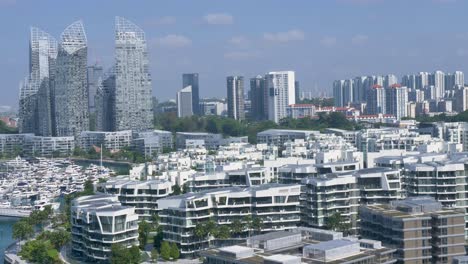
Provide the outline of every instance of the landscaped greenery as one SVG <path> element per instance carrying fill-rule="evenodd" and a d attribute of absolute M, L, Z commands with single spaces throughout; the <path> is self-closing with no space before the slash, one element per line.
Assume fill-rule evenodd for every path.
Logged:
<path fill-rule="evenodd" d="M 143 163 L 146 161 L 145 157 L 141 154 L 133 150 L 129 147 L 126 147 L 118 151 L 112 153 L 107 149 L 102 147 L 102 155 L 103 159 L 106 159 L 120 161 L 124 161 L 136 163 Z M 96 159 L 94 160 L 100 159 L 101 153 L 99 152 L 93 147 L 86 151 L 78 147 L 76 147 L 73 152 L 73 156 L 75 157 L 87 159 Z"/>
<path fill-rule="evenodd" d="M 7 126 L 1 119 L 0 122 L 0 134 L 11 134 L 18 133 L 18 130 Z"/>
<path fill-rule="evenodd" d="M 356 130 L 361 128 L 361 126 L 352 121 L 347 120 L 345 115 L 341 113 L 335 112 L 328 114 L 319 114 L 317 118 L 306 118 L 296 119 L 288 118 L 281 120 L 280 125 L 270 121 L 238 121 L 233 119 L 216 116 L 195 116 L 180 118 L 176 117 L 176 113 L 171 112 L 158 114 L 155 118 L 155 126 L 156 128 L 173 132 L 200 132 L 219 133 L 225 136 L 248 136 L 250 143 L 256 143 L 256 133 L 273 128 L 297 129 L 314 130 L 323 130 L 327 128 L 337 128 L 351 130 Z"/>
<path fill-rule="evenodd" d="M 64 229 L 58 229 L 54 231 L 45 231 L 38 235 L 36 239 L 28 241 L 23 245 L 19 254 L 26 261 L 33 263 L 60 263 L 59 254 L 60 248 L 70 241 L 71 234 Z M 29 217 L 22 219 L 13 225 L 13 238 L 18 239 L 21 241 L 25 240 L 34 236 L 35 230 L 35 226 L 42 230 L 44 225 L 51 220 L 53 213 L 51 206 L 47 206 L 41 211 L 37 210 L 32 212 Z"/>
<path fill-rule="evenodd" d="M 422 122 L 438 122 L 442 121 L 447 122 L 468 122 L 468 110 L 452 116 L 445 115 L 447 114 L 443 113 L 439 115 L 432 116 L 422 115 L 418 115 L 416 118 L 417 121 Z M 410 119 L 408 118 L 407 118 L 405 119 Z"/>
<path fill-rule="evenodd" d="M 334 98 L 322 98 L 318 97 L 316 98 L 299 100 L 298 99 L 297 104 L 312 104 L 316 106 L 329 107 L 334 106 Z"/>
<path fill-rule="evenodd" d="M 118 243 L 114 243 L 111 247 L 111 252 L 110 263 L 115 264 L 137 264 L 141 262 L 141 256 L 139 248 L 137 246 L 133 246 L 129 248 L 127 248 L 122 245 Z"/>

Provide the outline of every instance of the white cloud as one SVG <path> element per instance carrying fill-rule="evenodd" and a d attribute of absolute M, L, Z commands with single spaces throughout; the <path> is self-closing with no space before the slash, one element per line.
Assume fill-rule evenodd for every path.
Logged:
<path fill-rule="evenodd" d="M 244 47 L 248 45 L 249 41 L 246 37 L 242 36 L 235 36 L 228 40 L 228 41 L 231 45 L 240 46 Z"/>
<path fill-rule="evenodd" d="M 14 109 L 10 106 L 6 105 L 0 105 L 0 112 L 9 112 L 13 110 Z"/>
<path fill-rule="evenodd" d="M 176 18 L 172 16 L 166 16 L 158 18 L 150 19 L 145 23 L 149 26 L 154 26 L 167 25 L 171 25 L 176 23 Z"/>
<path fill-rule="evenodd" d="M 251 52 L 237 51 L 233 51 L 235 52 L 228 52 L 224 54 L 224 58 L 232 60 L 244 60 L 254 58 L 259 56 L 255 53 Z"/>
<path fill-rule="evenodd" d="M 353 36 L 351 40 L 352 44 L 357 45 L 361 45 L 366 43 L 369 39 L 370 38 L 366 35 L 359 34 L 354 36 Z"/>
<path fill-rule="evenodd" d="M 212 14 L 208 14 L 203 17 L 204 21 L 209 24 L 218 25 L 229 25 L 234 23 L 234 19 L 232 15 L 225 13 L 214 13 Z"/>
<path fill-rule="evenodd" d="M 320 44 L 326 47 L 329 47 L 334 46 L 337 42 L 337 41 L 336 37 L 325 36 L 327 37 L 323 37 L 320 41 Z"/>
<path fill-rule="evenodd" d="M 268 33 L 264 33 L 263 37 L 264 37 L 265 40 L 275 42 L 283 42 L 298 41 L 303 40 L 305 39 L 305 35 L 303 31 L 298 29 L 294 29 L 286 32 Z"/>
<path fill-rule="evenodd" d="M 192 44 L 192 40 L 182 35 L 172 34 L 168 35 L 160 38 L 158 38 L 154 41 L 157 45 L 174 48 L 177 48 L 189 46 Z"/>

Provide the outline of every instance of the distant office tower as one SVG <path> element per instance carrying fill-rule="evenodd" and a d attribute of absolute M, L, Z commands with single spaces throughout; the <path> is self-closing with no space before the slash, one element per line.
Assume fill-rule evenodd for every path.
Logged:
<path fill-rule="evenodd" d="M 94 99 L 95 103 L 96 117 L 96 131 L 113 131 L 114 126 L 113 122 L 114 120 L 113 111 L 115 103 L 115 69 L 113 66 L 110 70 L 100 77 L 98 77 L 96 94 Z"/>
<path fill-rule="evenodd" d="M 97 89 L 99 84 L 99 80 L 103 73 L 103 67 L 97 64 L 90 66 L 87 67 L 87 74 L 88 104 L 89 112 L 94 114 L 95 110 L 95 98 Z"/>
<path fill-rule="evenodd" d="M 334 104 L 335 106 L 340 107 L 344 106 L 344 80 L 335 80 L 333 84 L 333 90 Z"/>
<path fill-rule="evenodd" d="M 347 106 L 352 103 L 354 102 L 354 97 L 353 99 L 354 91 L 354 83 L 352 79 L 348 79 L 350 80 L 345 80 L 343 90 L 343 106 Z"/>
<path fill-rule="evenodd" d="M 55 66 L 57 54 L 57 41 L 47 33 L 37 28 L 32 27 L 30 33 L 30 70 L 29 75 L 21 85 L 20 88 L 19 127 L 20 133 L 32 133 L 43 136 L 52 136 L 52 99 L 53 84 L 55 72 Z"/>
<path fill-rule="evenodd" d="M 386 93 L 386 105 L 387 109 L 385 113 L 394 115 L 399 121 L 402 118 L 407 116 L 407 112 L 408 94 L 407 87 L 403 87 L 399 84 L 394 84 L 390 87 L 385 89 Z"/>
<path fill-rule="evenodd" d="M 77 139 L 81 131 L 89 130 L 88 100 L 86 79 L 87 57 L 87 41 L 83 25 L 81 21 L 77 21 L 67 27 L 61 36 L 61 42 L 59 46 L 57 60 L 57 71 L 54 91 L 56 136 L 75 136 Z"/>
<path fill-rule="evenodd" d="M 115 54 L 116 58 L 115 73 L 115 80 L 116 84 L 115 88 L 114 127 L 115 131 L 127 130 L 142 131 L 152 128 L 153 124 L 152 105 L 152 93 L 151 78 L 149 70 L 149 64 L 145 34 L 139 27 L 122 17 L 116 17 L 115 24 Z"/>
<path fill-rule="evenodd" d="M 244 95 L 244 80 L 242 76 L 228 76 L 227 79 L 227 93 L 228 113 L 228 117 L 238 120 L 245 120 Z"/>
<path fill-rule="evenodd" d="M 391 74 L 384 76 L 384 86 L 383 84 L 384 88 L 392 87 L 391 86 L 398 83 L 398 79 L 395 75 Z"/>
<path fill-rule="evenodd" d="M 299 81 L 295 81 L 295 95 L 296 101 L 297 103 L 300 99 L 300 85 Z"/>
<path fill-rule="evenodd" d="M 268 107 L 268 119 L 277 123 L 283 118 L 287 117 L 287 113 L 286 108 L 290 105 L 295 104 L 295 91 L 294 87 L 295 77 L 295 71 L 281 71 L 279 72 L 270 72 L 266 74 L 265 81 L 266 88 L 268 89 L 268 99 L 267 103 Z"/>
<path fill-rule="evenodd" d="M 460 86 L 456 86 L 454 96 L 454 107 L 455 111 L 460 112 L 462 112 L 468 110 L 468 87 Z"/>
<path fill-rule="evenodd" d="M 265 105 L 265 95 L 264 97 L 265 91 L 265 82 L 263 77 L 259 75 L 259 76 L 250 79 L 251 113 L 251 115 L 252 119 L 257 120 L 263 120 L 267 118 L 266 116 Z"/>
<path fill-rule="evenodd" d="M 194 114 L 199 115 L 201 114 L 200 111 L 199 86 L 199 74 L 197 73 L 185 73 L 187 74 L 183 74 L 182 79 L 183 83 L 183 87 L 191 86 L 192 88 L 192 110 Z"/>
<path fill-rule="evenodd" d="M 177 99 L 176 97 L 177 105 L 177 109 L 178 117 L 186 117 L 191 116 L 193 115 L 192 98 L 192 88 L 190 85 L 177 92 Z"/>
<path fill-rule="evenodd" d="M 346 106 L 350 104 L 355 102 L 354 97 L 356 93 L 354 90 L 354 81 L 353 79 L 349 79 L 347 80 L 336 80 L 333 85 L 333 93 L 335 100 L 335 106 L 341 107 Z"/>
<path fill-rule="evenodd" d="M 441 71 L 435 71 L 434 73 L 430 74 L 429 79 L 429 85 L 433 85 L 435 88 L 435 95 L 433 99 L 438 100 L 444 98 L 445 92 L 445 74 Z"/>
<path fill-rule="evenodd" d="M 385 77 L 383 76 L 373 76 L 374 78 L 374 85 L 378 85 L 384 87 Z"/>
<path fill-rule="evenodd" d="M 385 89 L 380 85 L 376 84 L 368 91 L 367 100 L 367 110 L 368 114 L 385 114 L 386 112 L 386 98 Z"/>
<path fill-rule="evenodd" d="M 410 89 L 416 89 L 417 85 L 417 76 L 415 75 L 406 75 L 402 77 L 402 85 L 405 86 Z"/>
<path fill-rule="evenodd" d="M 463 86 L 464 84 L 464 73 L 460 71 L 456 71 L 454 72 L 455 80 L 455 85 Z"/>
<path fill-rule="evenodd" d="M 427 86 L 429 85 L 429 75 L 431 75 L 427 72 L 419 72 L 418 76 L 417 74 L 416 77 L 416 89 L 423 89 Z"/>
<path fill-rule="evenodd" d="M 365 76 L 362 76 L 354 78 L 353 83 L 353 102 L 364 102 L 366 98 L 365 99 L 366 93 L 366 83 L 367 77 Z"/>
<path fill-rule="evenodd" d="M 453 73 L 454 74 L 449 73 L 445 75 L 445 89 L 448 90 L 454 90 L 455 88 L 455 86 L 463 86 L 464 84 L 464 76 L 463 72 L 459 71 L 457 71 Z"/>

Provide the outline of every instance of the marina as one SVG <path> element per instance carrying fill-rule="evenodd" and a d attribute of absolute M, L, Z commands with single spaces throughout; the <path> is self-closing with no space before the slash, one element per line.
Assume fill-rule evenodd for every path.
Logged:
<path fill-rule="evenodd" d="M 40 158 L 27 160 L 18 157 L 18 158 L 1 163 L 0 178 L 0 216 L 13 217 L 19 218 L 28 216 L 31 211 L 36 210 L 40 210 L 49 205 L 55 210 L 58 210 L 60 206 L 60 198 L 68 194 L 82 191 L 84 187 L 84 183 L 89 180 L 95 183 L 102 179 L 106 179 L 114 173 L 112 170 L 93 164 L 88 165 L 84 167 L 76 164 L 68 159 L 48 159 Z"/>

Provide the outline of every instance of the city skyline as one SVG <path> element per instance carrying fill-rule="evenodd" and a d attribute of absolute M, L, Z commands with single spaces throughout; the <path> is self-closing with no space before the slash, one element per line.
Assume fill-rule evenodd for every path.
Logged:
<path fill-rule="evenodd" d="M 331 93 L 333 80 L 360 75 L 374 75 L 392 73 L 401 76 L 405 73 L 441 70 L 445 72 L 468 71 L 463 63 L 468 53 L 464 46 L 468 39 L 467 31 L 463 27 L 463 11 L 467 4 L 460 1 L 401 1 L 345 0 L 309 2 L 303 1 L 293 1 L 288 10 L 295 15 L 281 14 L 281 4 L 275 2 L 259 3 L 267 12 L 262 12 L 262 20 L 257 19 L 255 9 L 246 9 L 247 1 L 234 4 L 205 1 L 185 5 L 190 12 L 180 10 L 178 1 L 163 4 L 143 1 L 137 9 L 129 2 L 118 2 L 108 5 L 97 15 L 85 5 L 68 11 L 62 3 L 21 1 L 0 1 L 0 13 L 8 26 L 0 30 L 9 41 L 4 46 L 0 70 L 10 73 L 5 75 L 0 105 L 8 105 L 17 108 L 18 92 L 18 82 L 28 73 L 27 60 L 28 31 L 30 26 L 35 26 L 57 38 L 65 26 L 80 18 L 83 22 L 88 39 L 88 64 L 92 65 L 98 60 L 107 70 L 113 61 L 112 20 L 115 15 L 121 15 L 140 25 L 147 35 L 153 94 L 160 100 L 174 98 L 175 91 L 181 90 L 180 75 L 189 72 L 200 73 L 200 97 L 215 96 L 226 97 L 225 76 L 240 75 L 250 78 L 274 70 L 294 70 L 303 90 L 311 90 L 316 86 Z M 399 20 L 380 18 L 378 14 L 382 11 L 399 13 Z M 53 16 L 43 15 L 59 9 L 64 11 Z M 275 22 L 276 15 L 283 15 L 282 23 Z M 445 19 L 429 19 L 441 16 Z"/>

